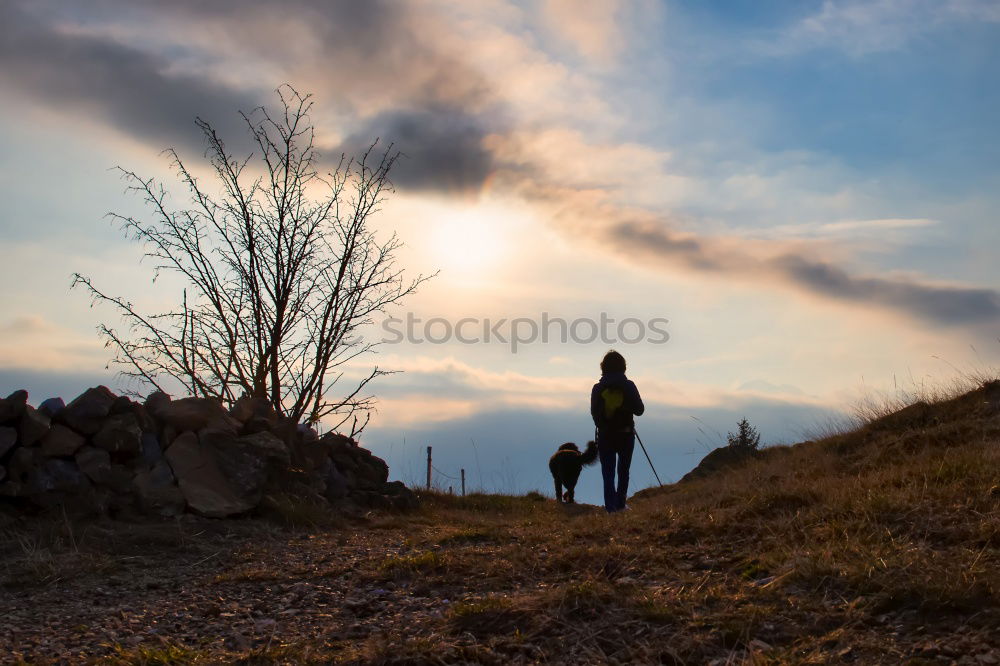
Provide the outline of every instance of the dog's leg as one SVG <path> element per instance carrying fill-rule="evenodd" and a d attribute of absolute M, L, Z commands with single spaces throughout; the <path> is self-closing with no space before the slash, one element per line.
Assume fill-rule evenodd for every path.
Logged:
<path fill-rule="evenodd" d="M 563 503 L 562 486 L 559 480 L 554 478 L 555 496 L 558 503 Z"/>
<path fill-rule="evenodd" d="M 574 504 L 574 495 L 575 487 L 568 487 L 566 493 L 566 502 L 570 504 Z"/>

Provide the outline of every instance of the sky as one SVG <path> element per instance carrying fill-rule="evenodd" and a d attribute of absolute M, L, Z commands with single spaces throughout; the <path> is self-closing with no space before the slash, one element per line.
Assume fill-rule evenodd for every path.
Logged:
<path fill-rule="evenodd" d="M 98 0 L 75 2 L 1 0 L 0 13 L 0 393 L 27 387 L 33 403 L 100 384 L 122 388 L 95 327 L 116 317 L 68 286 L 76 271 L 152 312 L 178 302 L 181 286 L 168 279 L 152 284 L 149 264 L 105 214 L 145 214 L 112 167 L 121 166 L 164 182 L 184 204 L 162 151 L 170 147 L 195 166 L 205 151 L 194 117 L 205 118 L 236 147 L 243 136 L 239 111 L 272 104 L 282 83 L 313 95 L 317 144 L 327 156 L 355 151 L 374 140 L 391 142 L 406 154 L 391 174 L 396 189 L 374 221 L 381 234 L 396 232 L 405 244 L 398 258 L 410 275 L 440 273 L 371 328 L 368 339 L 387 341 L 351 370 L 361 375 L 374 364 L 398 371 L 373 386 L 380 405 L 361 441 L 389 462 L 393 477 L 421 484 L 426 446 L 434 446 L 435 484 L 453 485 L 464 467 L 470 487 L 504 492 L 551 491 L 545 462 L 560 443 L 592 438 L 588 396 L 605 350 L 619 349 L 648 407 L 637 428 L 663 482 L 676 481 L 746 415 L 769 445 L 801 441 L 836 425 L 865 396 L 922 389 L 1000 362 L 1000 262 L 996 261 L 1000 188 L 1000 76 L 1000 4 L 986 0 L 898 0 L 724 3 L 593 0 L 372 1 Z M 599 471 L 586 471 L 576 496 L 599 501 Z M 633 489 L 656 483 L 639 451 L 633 464 Z M 410 338 L 391 333 L 418 318 Z"/>

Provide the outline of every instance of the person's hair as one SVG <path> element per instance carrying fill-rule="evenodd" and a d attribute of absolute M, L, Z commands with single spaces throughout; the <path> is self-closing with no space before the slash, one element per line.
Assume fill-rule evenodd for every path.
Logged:
<path fill-rule="evenodd" d="M 620 372 L 624 373 L 626 370 L 626 363 L 624 357 L 616 351 L 610 350 L 604 356 L 600 363 L 600 368 L 603 374 L 615 372 Z"/>

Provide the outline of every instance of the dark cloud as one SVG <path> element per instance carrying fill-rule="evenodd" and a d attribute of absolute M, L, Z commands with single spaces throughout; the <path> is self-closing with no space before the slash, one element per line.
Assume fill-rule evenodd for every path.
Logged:
<path fill-rule="evenodd" d="M 726 267 L 716 259 L 710 256 L 702 241 L 692 237 L 681 235 L 659 226 L 635 222 L 623 222 L 616 225 L 610 230 L 609 235 L 616 245 L 640 249 L 645 252 L 651 252 L 665 258 L 680 262 L 691 268 L 707 271 L 722 271 Z"/>
<path fill-rule="evenodd" d="M 392 180 L 397 185 L 407 189 L 457 192 L 477 189 L 494 169 L 492 154 L 482 145 L 487 132 L 480 119 L 457 108 L 434 108 L 409 111 L 393 111 L 377 115 L 345 141 L 341 149 L 348 155 L 359 155 L 377 137 L 383 146 L 391 142 L 394 149 L 404 154 L 393 169 Z"/>
<path fill-rule="evenodd" d="M 244 131 L 238 109 L 251 109 L 260 102 L 255 96 L 203 78 L 168 74 L 168 63 L 148 54 L 111 41 L 58 31 L 10 3 L 3 3 L 0 7 L 0 77 L 56 109 L 88 114 L 125 133 L 155 144 L 203 148 L 202 136 L 193 121 L 198 115 L 213 123 L 223 136 L 243 135 Z"/>
<path fill-rule="evenodd" d="M 165 21 L 170 27 L 189 26 L 192 31 L 223 26 L 217 51 L 198 56 L 246 63 L 263 62 L 302 76 L 323 105 L 320 114 L 333 108 L 350 137 L 342 146 L 349 155 L 356 155 L 378 138 L 406 153 L 392 175 L 399 187 L 453 192 L 477 188 L 491 171 L 491 156 L 482 144 L 491 115 L 484 111 L 488 88 L 480 75 L 434 48 L 433 37 L 414 29 L 412 12 L 402 3 L 302 0 L 280 4 L 255 0 L 204 3 L 185 0 L 167 3 L 97 0 L 82 17 L 77 10 L 57 3 L 0 4 L 0 77 L 48 105 L 75 114 L 82 113 L 159 148 L 171 146 L 203 149 L 204 143 L 193 121 L 197 115 L 209 121 L 237 154 L 249 149 L 245 127 L 238 113 L 274 100 L 268 91 L 284 81 L 267 81 L 259 91 L 236 89 L 205 76 L 172 73 L 170 60 L 108 38 L 57 29 L 56 24 L 105 24 L 117 19 L 132 23 Z M 316 45 L 310 59 L 291 61 L 288 39 Z M 372 106 L 385 110 L 370 115 Z"/>
<path fill-rule="evenodd" d="M 693 238 L 679 234 L 661 225 L 643 222 L 623 222 L 610 227 L 605 238 L 620 251 L 638 254 L 701 271 L 733 276 L 777 280 L 830 299 L 892 309 L 933 323 L 951 325 L 966 325 L 1000 321 L 1000 292 L 984 288 L 938 286 L 913 280 L 856 276 L 828 262 L 789 254 L 769 259 L 762 259 L 749 252 L 717 247 L 710 240 Z"/>
<path fill-rule="evenodd" d="M 969 324 L 1000 320 L 1000 292 L 979 288 L 948 287 L 924 284 L 918 282 L 874 277 L 856 277 L 833 265 L 796 256 L 784 256 L 769 262 L 793 282 L 814 292 L 835 299 L 880 305 L 904 311 L 930 321 L 947 324 Z"/>

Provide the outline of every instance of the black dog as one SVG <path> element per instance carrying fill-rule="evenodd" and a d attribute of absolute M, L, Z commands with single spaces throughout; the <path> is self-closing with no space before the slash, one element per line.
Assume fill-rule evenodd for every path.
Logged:
<path fill-rule="evenodd" d="M 583 466 L 593 464 L 597 458 L 598 451 L 595 441 L 589 441 L 585 450 L 582 454 L 575 443 L 566 443 L 560 446 L 556 453 L 550 458 L 549 467 L 553 477 L 555 488 L 555 495 L 558 502 L 574 503 L 574 491 Z M 562 491 L 564 485 L 566 489 L 565 496 Z"/>

